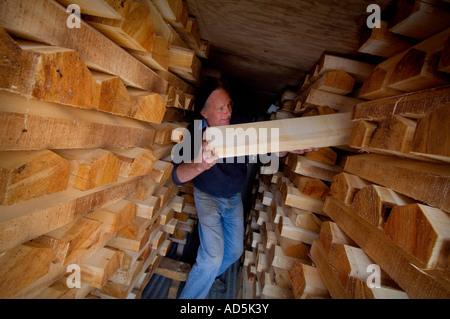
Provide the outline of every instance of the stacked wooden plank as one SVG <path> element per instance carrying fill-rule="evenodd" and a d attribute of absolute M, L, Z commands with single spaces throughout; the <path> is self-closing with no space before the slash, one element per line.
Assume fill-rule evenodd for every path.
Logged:
<path fill-rule="evenodd" d="M 446 67 L 448 59 L 448 50 L 445 43 L 449 42 L 450 31 L 448 22 L 450 18 L 450 5 L 442 1 L 427 1 L 417 0 L 415 1 L 399 1 L 395 13 L 390 22 L 381 22 L 381 29 L 373 29 L 369 37 L 363 39 L 359 52 L 380 56 L 387 58 L 378 65 L 364 82 L 359 93 L 359 98 L 372 100 L 399 95 L 406 92 L 412 92 L 449 84 L 450 80 Z"/>
<path fill-rule="evenodd" d="M 0 48 L 2 55 L 0 93 L 1 97 L 0 182 L 1 215 L 0 262 L 0 284 L 3 298 L 77 298 L 94 297 L 117 298 L 138 297 L 170 245 L 169 236 L 175 233 L 179 214 L 183 207 L 183 199 L 177 196 L 179 188 L 169 180 L 172 167 L 169 157 L 173 143 L 170 138 L 174 129 L 185 126 L 185 116 L 165 112 L 169 99 L 180 101 L 184 91 L 192 93 L 190 86 L 174 76 L 169 82 L 81 19 L 81 29 L 68 29 L 66 8 L 53 1 L 3 1 L 0 6 L 0 23 L 7 31 L 0 29 Z M 102 12 L 111 12 L 104 19 L 122 20 L 121 29 L 126 23 L 115 7 L 100 6 L 115 1 L 88 2 Z M 15 41 L 10 35 L 18 36 L 29 41 Z"/>
<path fill-rule="evenodd" d="M 446 45 L 448 37 L 448 17 L 443 24 L 439 18 L 448 14 L 448 10 L 431 10 L 431 6 L 444 4 L 435 2 L 412 1 L 415 5 L 398 16 L 395 26 L 381 30 L 373 30 L 371 39 L 364 48 L 381 49 L 366 53 L 377 54 L 386 58 L 364 82 L 359 96 L 372 101 L 358 103 L 352 109 L 352 119 L 355 123 L 349 142 L 350 147 L 369 154 L 347 156 L 343 171 L 333 177 L 329 195 L 325 200 L 322 210 L 331 218 L 330 223 L 322 223 L 319 239 L 313 242 L 311 249 L 311 257 L 332 297 L 337 298 L 450 298 L 450 276 L 448 262 L 450 242 L 450 224 L 448 196 L 448 187 L 450 176 L 448 145 L 450 138 L 447 120 L 448 116 L 449 89 L 447 79 L 439 66 L 446 64 Z M 422 29 L 420 24 L 434 20 L 433 27 Z M 375 38 L 385 42 L 378 48 L 374 43 Z M 375 276 L 379 279 L 377 288 L 372 288 Z M 414 42 L 398 35 L 419 39 Z M 399 6 L 407 5 L 407 1 L 400 1 Z"/>

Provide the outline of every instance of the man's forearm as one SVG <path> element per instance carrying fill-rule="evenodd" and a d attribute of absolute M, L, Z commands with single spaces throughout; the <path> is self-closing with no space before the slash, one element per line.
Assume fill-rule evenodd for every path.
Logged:
<path fill-rule="evenodd" d="M 190 181 L 203 172 L 204 170 L 201 165 L 202 164 L 196 163 L 182 163 L 177 167 L 176 174 L 177 177 L 180 182 L 185 183 Z"/>

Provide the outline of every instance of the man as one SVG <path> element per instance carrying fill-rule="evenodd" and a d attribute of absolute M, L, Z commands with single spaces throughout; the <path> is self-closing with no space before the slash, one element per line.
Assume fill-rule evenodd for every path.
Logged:
<path fill-rule="evenodd" d="M 180 296 L 181 299 L 205 298 L 216 278 L 226 271 L 228 267 L 238 260 L 243 252 L 243 237 L 244 233 L 243 210 L 243 205 L 240 191 L 246 177 L 247 164 L 236 159 L 232 162 L 218 162 L 218 157 L 205 149 L 207 142 L 202 140 L 201 150 L 192 148 L 192 154 L 198 154 L 194 161 L 175 164 L 172 174 L 172 178 L 175 184 L 180 185 L 192 180 L 194 185 L 194 198 L 199 222 L 198 227 L 200 242 L 196 262 L 190 272 L 184 288 Z M 232 102 L 227 91 L 216 82 L 208 82 L 199 90 L 196 100 L 196 105 L 200 105 L 202 118 L 201 125 L 190 125 L 188 129 L 192 136 L 201 136 L 201 132 L 207 127 L 229 125 L 232 112 Z M 287 152 L 284 152 L 278 156 L 285 156 Z"/>

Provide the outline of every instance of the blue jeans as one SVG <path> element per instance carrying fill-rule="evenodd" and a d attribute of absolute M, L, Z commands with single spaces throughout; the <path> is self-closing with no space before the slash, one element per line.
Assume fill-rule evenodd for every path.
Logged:
<path fill-rule="evenodd" d="M 180 295 L 180 299 L 200 299 L 206 297 L 216 277 L 220 275 L 228 269 L 228 267 L 238 260 L 241 256 L 243 252 L 243 238 L 244 234 L 242 197 L 240 193 L 228 198 L 210 196 L 194 187 L 194 192 L 195 204 L 199 221 L 198 226 L 200 241 L 200 245 L 197 254 L 196 262 L 192 268 L 189 274 L 184 288 Z"/>

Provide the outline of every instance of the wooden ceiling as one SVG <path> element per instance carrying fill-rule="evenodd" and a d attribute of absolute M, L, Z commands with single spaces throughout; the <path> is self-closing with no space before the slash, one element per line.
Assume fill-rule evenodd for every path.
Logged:
<path fill-rule="evenodd" d="M 372 3 L 380 5 L 383 13 L 392 4 L 393 0 L 273 0 L 187 0 L 189 13 L 198 20 L 201 37 L 211 43 L 211 54 L 204 65 L 219 69 L 231 80 L 237 81 L 243 87 L 255 90 L 268 97 L 278 95 L 287 87 L 297 87 L 325 51 L 345 56 L 354 55 L 358 48 L 360 32 L 370 14 L 366 12 L 367 6 Z"/>

